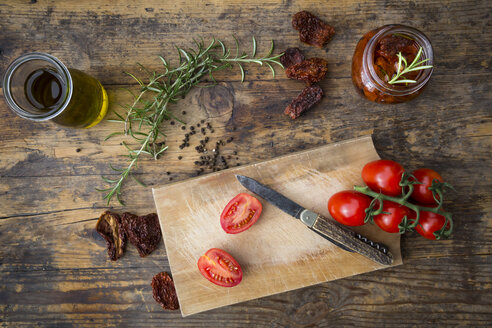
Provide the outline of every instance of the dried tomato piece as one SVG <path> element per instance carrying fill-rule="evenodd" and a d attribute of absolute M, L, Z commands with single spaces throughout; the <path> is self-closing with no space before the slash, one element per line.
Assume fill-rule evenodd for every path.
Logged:
<path fill-rule="evenodd" d="M 387 82 L 395 72 L 396 70 L 393 64 L 387 61 L 384 57 L 379 57 L 379 56 L 375 59 L 374 68 L 375 70 L 378 75 L 382 80 Z"/>
<path fill-rule="evenodd" d="M 335 32 L 334 28 L 321 20 L 314 15 L 306 11 L 302 11 L 297 13 L 293 16 L 292 23 L 293 28 L 299 31 L 300 40 L 305 43 L 321 48 L 331 39 Z"/>
<path fill-rule="evenodd" d="M 387 58 L 385 59 L 390 59 L 397 56 L 395 55 L 401 51 L 405 55 L 412 52 L 415 41 L 408 38 L 396 35 L 391 35 L 383 38 L 379 41 L 378 46 L 376 51 L 378 55 Z"/>
<path fill-rule="evenodd" d="M 108 250 L 108 254 L 111 260 L 115 261 L 121 257 L 124 254 L 126 242 L 126 236 L 121 224 L 121 219 L 119 215 L 106 210 L 100 217 L 97 222 L 96 226 L 96 230 L 106 241 Z"/>
<path fill-rule="evenodd" d="M 174 283 L 172 279 L 167 272 L 160 272 L 153 277 L 151 284 L 153 293 L 153 297 L 157 303 L 159 303 L 164 309 L 169 310 L 175 310 L 179 309 L 179 305 L 175 288 Z"/>
<path fill-rule="evenodd" d="M 293 79 L 302 80 L 306 82 L 308 86 L 314 83 L 316 83 L 324 79 L 328 71 L 328 63 L 325 59 L 319 58 L 310 58 L 312 59 L 305 60 L 298 64 L 293 65 L 286 69 L 286 73 L 287 77 Z"/>
<path fill-rule="evenodd" d="M 323 90 L 317 85 L 309 86 L 304 89 L 286 108 L 284 112 L 285 114 L 290 116 L 293 119 L 295 119 L 301 115 L 301 114 L 309 109 L 320 101 L 323 95 Z"/>
<path fill-rule="evenodd" d="M 154 213 L 143 216 L 138 216 L 127 212 L 122 215 L 121 221 L 125 232 L 129 240 L 137 249 L 140 256 L 144 257 L 150 254 L 157 248 L 162 236 L 157 214 Z"/>
<path fill-rule="evenodd" d="M 284 67 L 285 68 L 287 68 L 295 64 L 298 64 L 305 60 L 305 58 L 303 54 L 299 48 L 295 47 L 293 48 L 289 48 L 285 50 L 284 54 L 280 57 L 280 61 Z"/>

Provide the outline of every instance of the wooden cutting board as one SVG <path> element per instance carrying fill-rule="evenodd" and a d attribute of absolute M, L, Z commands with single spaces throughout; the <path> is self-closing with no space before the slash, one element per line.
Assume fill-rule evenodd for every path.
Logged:
<path fill-rule="evenodd" d="M 247 231 L 234 235 L 225 234 L 220 225 L 219 217 L 227 202 L 240 192 L 249 192 L 236 181 L 235 174 L 242 174 L 253 178 L 273 188 L 303 206 L 328 217 L 327 200 L 335 192 L 352 188 L 354 184 L 362 184 L 360 173 L 365 163 L 379 158 L 374 148 L 371 137 L 363 137 L 292 154 L 259 163 L 227 170 L 154 189 L 153 193 L 162 229 L 165 245 L 183 317 L 184 316 L 231 304 L 379 269 L 386 267 L 357 254 L 343 251 L 307 228 L 301 223 L 262 199 L 263 211 L 258 221 Z M 230 288 L 215 286 L 203 277 L 197 267 L 198 258 L 212 247 L 226 249 L 241 265 L 244 273 L 242 282 L 237 286 Z M 385 233 L 372 224 L 355 229 L 373 240 L 387 244 L 395 259 L 393 266 L 401 264 L 400 235 Z"/>

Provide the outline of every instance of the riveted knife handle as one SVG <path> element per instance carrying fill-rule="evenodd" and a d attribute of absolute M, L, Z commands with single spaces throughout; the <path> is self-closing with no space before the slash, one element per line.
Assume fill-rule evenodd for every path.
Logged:
<path fill-rule="evenodd" d="M 390 265 L 393 261 L 392 254 L 388 251 L 384 252 L 372 246 L 365 242 L 360 238 L 357 238 L 354 232 L 341 226 L 322 216 L 318 215 L 311 228 L 315 231 L 344 246 L 372 260 L 385 265 Z"/>

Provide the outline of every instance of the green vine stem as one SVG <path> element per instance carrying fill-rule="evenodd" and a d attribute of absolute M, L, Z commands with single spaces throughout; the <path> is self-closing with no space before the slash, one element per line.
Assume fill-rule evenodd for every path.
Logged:
<path fill-rule="evenodd" d="M 382 202 L 389 201 L 408 207 L 416 213 L 416 218 L 408 224 L 406 222 L 402 222 L 404 226 L 403 232 L 413 230 L 419 223 L 421 211 L 436 213 L 445 217 L 445 221 L 442 228 L 438 231 L 435 232 L 436 239 L 447 238 L 450 236 L 453 230 L 453 226 L 452 213 L 448 212 L 442 211 L 443 193 L 443 187 L 453 188 L 448 184 L 439 182 L 435 180 L 430 188 L 433 191 L 434 197 L 439 206 L 435 207 L 427 207 L 410 203 L 408 200 L 414 189 L 413 185 L 419 183 L 409 180 L 409 176 L 405 173 L 402 177 L 400 184 L 402 187 L 402 197 L 395 197 L 376 192 L 365 186 L 354 186 L 354 190 L 361 193 L 374 198 L 370 206 L 366 211 L 366 221 L 372 221 L 372 217 L 385 212 L 382 212 Z M 380 202 L 378 209 L 373 209 L 376 203 Z"/>

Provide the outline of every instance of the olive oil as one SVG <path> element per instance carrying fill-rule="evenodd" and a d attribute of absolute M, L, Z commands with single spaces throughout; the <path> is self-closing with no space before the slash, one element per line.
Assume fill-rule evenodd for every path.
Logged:
<path fill-rule="evenodd" d="M 95 79 L 75 69 L 68 69 L 72 78 L 72 94 L 68 104 L 64 110 L 52 120 L 58 123 L 65 126 L 88 128 L 95 125 L 100 122 L 107 112 L 108 102 L 107 95 L 101 84 Z M 61 108 L 69 95 L 67 84 L 57 71 L 49 68 L 41 68 L 30 74 L 26 80 L 25 85 L 25 95 L 31 105 L 40 111 L 47 112 Z"/>
<path fill-rule="evenodd" d="M 41 111 L 50 111 L 60 106 L 63 102 L 64 98 L 64 94 L 66 94 L 66 85 L 60 75 L 55 71 L 49 68 L 43 68 L 35 71 L 28 76 L 25 83 L 25 95 L 32 106 Z"/>
<path fill-rule="evenodd" d="M 21 117 L 35 121 L 42 121 L 51 120 L 60 125 L 77 128 L 88 128 L 94 126 L 102 120 L 107 112 L 108 106 L 108 96 L 102 85 L 94 78 L 76 69 L 69 69 L 59 60 L 50 54 L 34 52 L 23 55 L 13 61 L 9 66 L 4 77 L 4 98 L 10 108 Z"/>
<path fill-rule="evenodd" d="M 108 97 L 106 92 L 98 80 L 78 70 L 70 68 L 69 71 L 72 78 L 72 95 L 69 103 L 66 109 L 52 120 L 59 124 L 67 126 L 76 127 L 89 128 L 95 125 L 101 121 L 107 113 L 108 105 Z"/>
<path fill-rule="evenodd" d="M 54 70 L 49 68 L 41 68 L 30 74 L 26 80 L 25 85 L 25 95 L 31 105 L 40 111 L 48 112 L 61 108 L 67 100 L 70 101 L 63 111 L 51 120 L 61 125 L 73 127 L 89 128 L 100 122 L 107 112 L 108 100 L 106 92 L 100 83 L 95 79 L 75 69 L 69 69 L 72 80 L 72 93 L 70 99 L 67 99 L 70 96 L 68 86 L 60 74 Z"/>

